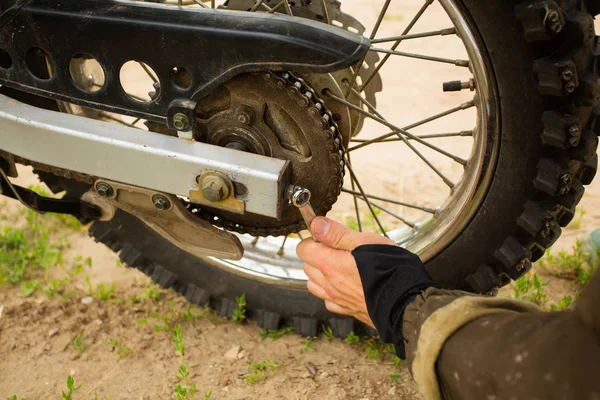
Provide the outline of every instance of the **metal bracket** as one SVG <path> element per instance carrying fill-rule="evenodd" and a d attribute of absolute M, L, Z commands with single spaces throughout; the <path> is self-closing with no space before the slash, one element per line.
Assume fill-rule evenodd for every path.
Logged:
<path fill-rule="evenodd" d="M 214 227 L 208 222 L 198 218 L 194 218 L 178 198 L 168 194 L 106 180 L 98 180 L 95 184 L 96 189 L 106 184 L 111 190 L 103 192 L 107 197 L 102 197 L 97 191 L 91 190 L 85 193 L 82 199 L 99 207 L 103 210 L 102 220 L 112 219 L 117 207 L 135 216 L 159 234 L 181 249 L 197 257 L 211 256 L 235 260 L 241 259 L 243 255 L 243 248 L 238 238 L 232 234 Z M 166 199 L 161 204 L 162 209 L 157 208 L 156 197 Z"/>

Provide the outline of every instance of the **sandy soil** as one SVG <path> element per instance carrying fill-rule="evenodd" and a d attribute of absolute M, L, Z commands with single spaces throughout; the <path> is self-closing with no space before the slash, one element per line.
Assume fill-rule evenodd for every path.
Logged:
<path fill-rule="evenodd" d="M 77 399 L 131 399 L 173 399 L 178 367 L 183 363 L 189 365 L 191 382 L 195 383 L 202 394 L 212 390 L 212 399 L 304 399 L 313 398 L 336 399 L 411 399 L 419 397 L 406 369 L 400 367 L 396 383 L 389 376 L 397 369 L 388 361 L 376 361 L 368 357 L 362 345 L 349 345 L 339 340 L 330 341 L 323 337 L 314 341 L 314 349 L 305 350 L 306 340 L 290 334 L 275 341 L 260 339 L 258 328 L 252 324 L 238 325 L 196 308 L 192 308 L 193 315 L 202 315 L 200 319 L 184 320 L 187 304 L 172 292 L 165 293 L 157 304 L 147 300 L 132 303 L 128 300 L 134 295 L 140 296 L 151 282 L 140 273 L 117 264 L 117 255 L 92 240 L 83 232 L 64 233 L 71 246 L 65 253 L 65 264 L 78 255 L 91 256 L 94 265 L 86 272 L 93 285 L 103 282 L 114 282 L 117 288 L 115 298 L 105 302 L 94 299 L 90 305 L 87 286 L 81 278 L 74 282 L 75 295 L 71 300 L 49 299 L 43 294 L 23 299 L 18 288 L 0 287 L 0 356 L 0 399 L 17 394 L 19 399 L 58 399 L 69 374 L 83 387 L 74 395 Z M 468 92 L 441 94 L 441 82 L 468 77 L 465 71 L 425 62 L 398 61 L 387 67 L 395 73 L 386 75 L 386 93 L 378 98 L 382 114 L 395 116 L 397 125 L 404 125 L 468 100 L 473 95 Z M 403 199 L 421 199 L 424 205 L 437 206 L 447 194 L 437 176 L 425 168 L 414 168 L 420 161 L 406 147 L 384 146 L 357 153 L 353 163 L 364 166 L 359 173 L 365 183 L 365 190 L 374 194 L 396 195 Z M 578 229 L 566 228 L 554 251 L 569 249 L 577 237 L 600 225 L 600 182 L 596 181 L 588 187 L 581 205 L 587 212 Z M 407 43 L 405 50 L 458 58 L 461 54 L 460 46 L 439 37 L 428 42 Z M 474 115 L 470 110 L 414 131 L 418 133 L 438 133 L 472 128 Z M 405 5 L 394 4 L 382 27 L 383 34 L 396 35 L 421 3 Z M 181 323 L 186 352 L 183 358 L 175 349 L 169 332 L 156 332 L 153 325 L 162 323 L 156 316 L 166 316 L 174 323 Z M 254 384 L 244 383 L 249 371 L 248 363 L 261 361 L 272 357 L 280 367 L 267 373 L 265 380 Z M 367 5 L 363 0 L 344 1 L 344 9 L 371 24 L 377 18 L 377 5 Z M 542 278 L 550 282 L 547 291 L 553 303 L 574 290 L 571 283 L 550 277 L 541 271 Z M 416 27 L 414 31 L 427 31 L 449 26 L 439 22 L 446 17 L 436 5 Z M 462 156 L 468 155 L 472 140 L 467 138 L 449 142 L 442 139 L 431 142 Z M 460 173 L 457 164 L 424 149 L 442 171 L 452 176 Z M 368 139 L 387 132 L 383 127 L 367 122 L 360 138 Z M 117 338 L 130 350 L 122 360 L 105 342 Z M 343 198 L 333 215 L 342 219 L 351 215 L 349 198 Z M 36 182 L 31 173 L 24 171 L 16 182 L 24 186 Z M 78 333 L 83 333 L 84 351 L 77 351 L 71 343 Z M 510 295 L 510 288 L 503 291 L 503 295 Z M 7 207 L 17 209 L 12 201 Z M 399 214 L 405 211 L 390 207 Z"/>

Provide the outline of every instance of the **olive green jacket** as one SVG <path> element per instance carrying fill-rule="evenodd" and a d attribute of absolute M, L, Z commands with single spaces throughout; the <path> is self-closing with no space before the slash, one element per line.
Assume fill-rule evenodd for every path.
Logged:
<path fill-rule="evenodd" d="M 571 311 L 555 312 L 544 312 L 532 304 L 509 299 L 475 296 L 467 293 L 429 288 L 411 302 L 404 313 L 403 328 L 407 359 L 414 378 L 426 399 L 574 399 L 600 399 L 600 271 L 593 278 Z"/>

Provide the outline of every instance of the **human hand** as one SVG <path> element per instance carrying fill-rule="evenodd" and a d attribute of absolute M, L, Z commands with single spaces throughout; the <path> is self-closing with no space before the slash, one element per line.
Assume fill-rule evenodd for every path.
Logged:
<path fill-rule="evenodd" d="M 299 257 L 305 262 L 304 270 L 309 279 L 307 287 L 312 294 L 324 300 L 327 310 L 339 314 L 352 316 L 374 328 L 374 325 L 369 316 L 365 300 L 362 284 L 356 263 L 351 251 L 362 245 L 373 244 L 396 245 L 393 241 L 385 237 L 371 233 L 360 233 L 325 217 L 316 217 L 311 224 L 311 229 L 313 236 L 318 242 L 311 239 L 305 239 L 297 247 L 296 251 Z"/>

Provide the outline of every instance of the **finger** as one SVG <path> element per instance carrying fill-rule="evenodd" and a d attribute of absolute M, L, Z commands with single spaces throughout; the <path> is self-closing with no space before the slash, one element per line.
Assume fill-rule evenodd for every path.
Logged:
<path fill-rule="evenodd" d="M 310 279 L 307 283 L 307 288 L 311 294 L 321 299 L 330 301 L 331 300 L 326 291 L 320 286 Z"/>
<path fill-rule="evenodd" d="M 309 264 L 304 263 L 304 271 L 308 277 L 310 281 L 312 281 L 318 285 L 322 287 L 323 287 L 327 284 L 327 280 L 319 269 Z"/>
<path fill-rule="evenodd" d="M 356 264 L 354 258 L 351 253 L 344 251 L 334 249 L 329 247 L 324 244 L 315 242 L 311 240 L 305 240 L 298 245 L 296 250 L 299 257 L 306 263 L 317 268 L 326 276 L 330 276 L 337 271 L 344 274 L 346 270 L 345 266 L 350 266 L 355 268 Z"/>
<path fill-rule="evenodd" d="M 345 315 L 351 315 L 351 312 L 347 309 L 333 302 L 334 301 L 325 300 L 325 305 L 328 311 L 338 314 Z"/>
<path fill-rule="evenodd" d="M 330 300 L 337 299 L 340 297 L 340 292 L 334 286 L 323 274 L 320 270 L 308 264 L 304 264 L 304 270 L 308 277 L 310 282 L 311 281 L 322 289 Z"/>
<path fill-rule="evenodd" d="M 379 244 L 396 245 L 393 241 L 378 234 L 357 232 L 343 225 L 325 217 L 316 217 L 311 224 L 311 231 L 315 239 L 328 246 L 337 249 L 351 251 L 360 245 L 369 244 Z"/>

